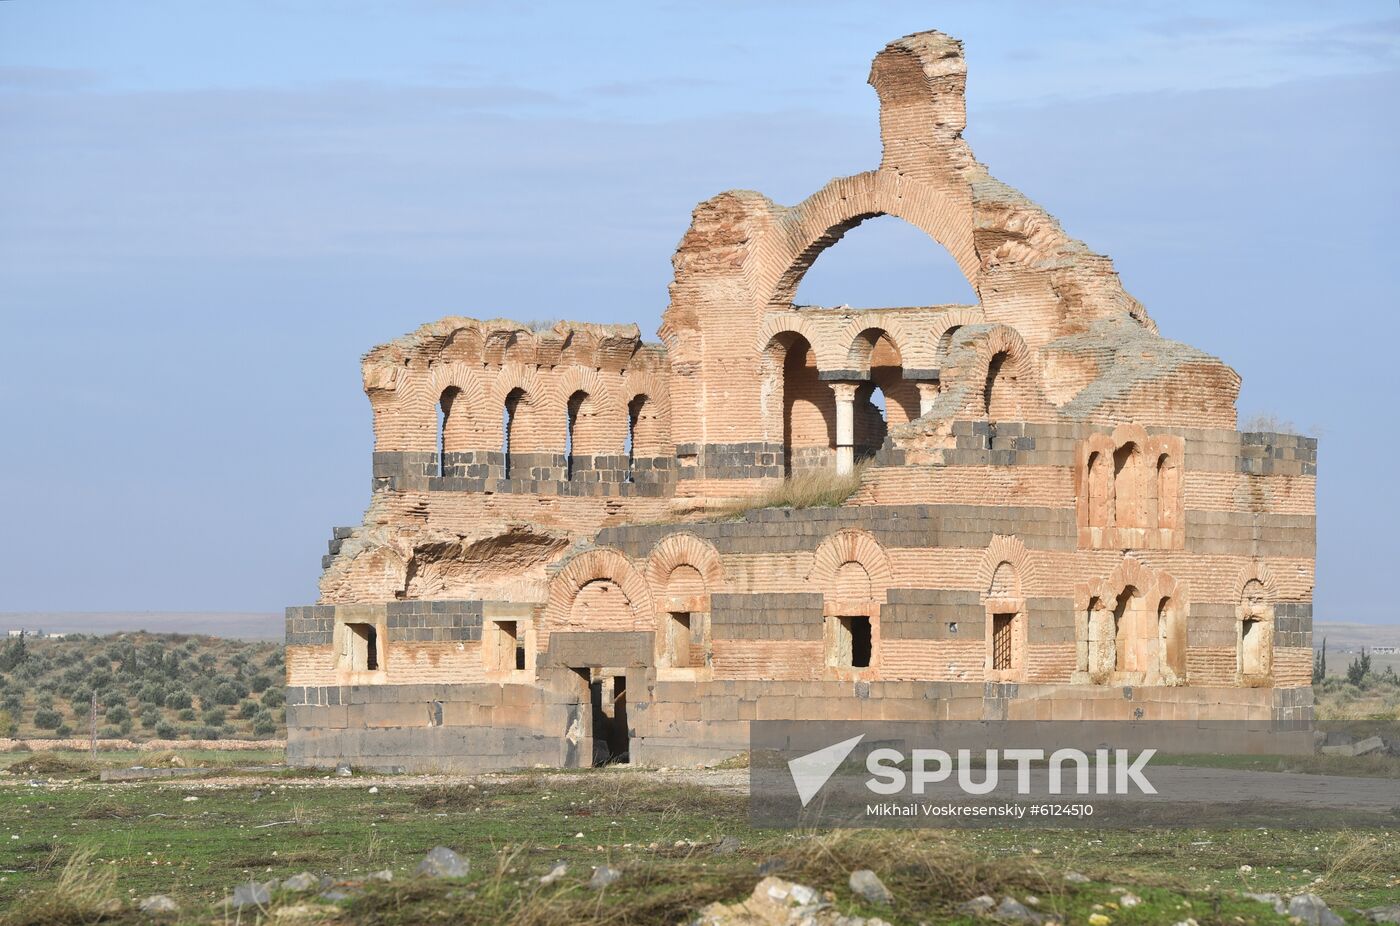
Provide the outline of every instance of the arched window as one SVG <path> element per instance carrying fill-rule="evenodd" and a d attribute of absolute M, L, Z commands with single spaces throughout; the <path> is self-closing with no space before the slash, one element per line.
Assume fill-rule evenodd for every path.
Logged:
<path fill-rule="evenodd" d="M 634 462 L 637 454 L 638 430 L 643 411 L 647 404 L 647 397 L 643 395 L 637 395 L 628 402 L 628 425 L 624 448 L 627 465 L 626 481 L 633 482 L 634 470 Z"/>
<path fill-rule="evenodd" d="M 998 379 L 1008 356 L 1006 352 L 999 352 L 991 358 L 988 367 L 983 394 L 985 414 L 989 417 L 994 417 L 994 399 L 1000 398 L 995 393 Z"/>
<path fill-rule="evenodd" d="M 1116 527 L 1133 527 L 1142 526 L 1141 509 L 1141 475 L 1139 471 L 1141 455 L 1136 443 L 1128 442 L 1116 449 L 1114 456 L 1112 523 Z"/>
<path fill-rule="evenodd" d="M 1157 505 L 1157 527 L 1171 529 L 1179 528 L 1177 512 L 1180 501 L 1180 470 L 1170 455 L 1165 453 L 1158 456 L 1155 474 L 1155 482 Z"/>
<path fill-rule="evenodd" d="M 437 407 L 437 419 L 438 427 L 437 442 L 438 476 L 446 476 L 453 472 L 448 460 L 448 454 L 463 450 L 466 427 L 466 410 L 461 400 L 462 392 L 458 387 L 450 387 L 442 392 Z M 458 414 L 453 416 L 454 407 L 458 409 Z"/>
<path fill-rule="evenodd" d="M 1273 610 L 1266 586 L 1259 579 L 1251 579 L 1244 584 L 1240 605 L 1238 609 L 1239 627 L 1237 641 L 1237 671 L 1243 684 L 1249 685 L 1267 681 L 1272 671 L 1273 629 Z"/>
<path fill-rule="evenodd" d="M 579 416 L 583 405 L 589 398 L 588 394 L 582 390 L 577 390 L 570 396 L 566 405 L 566 438 L 565 445 L 566 479 L 572 479 L 574 475 L 574 458 L 578 447 L 576 437 L 579 421 Z"/>
<path fill-rule="evenodd" d="M 1106 527 L 1109 519 L 1108 504 L 1108 479 L 1103 454 L 1098 451 L 1092 451 L 1089 456 L 1086 471 L 1086 482 L 1088 521 L 1090 527 Z"/>
<path fill-rule="evenodd" d="M 517 387 L 508 393 L 503 406 L 502 429 L 503 434 L 501 451 L 504 461 L 504 475 L 507 479 L 511 478 L 512 464 L 513 440 L 516 436 L 520 409 L 526 395 L 523 389 Z"/>
<path fill-rule="evenodd" d="M 1144 671 L 1144 638 L 1142 612 L 1143 599 L 1137 588 L 1128 585 L 1118 596 L 1113 613 L 1114 669 L 1120 672 L 1133 672 Z M 1152 634 L 1151 640 L 1155 643 L 1156 633 Z"/>
<path fill-rule="evenodd" d="M 1185 655 L 1186 643 L 1186 628 L 1179 609 L 1170 597 L 1163 597 L 1159 603 L 1157 613 L 1159 658 L 1162 681 L 1173 683 L 1183 681 L 1186 673 Z"/>

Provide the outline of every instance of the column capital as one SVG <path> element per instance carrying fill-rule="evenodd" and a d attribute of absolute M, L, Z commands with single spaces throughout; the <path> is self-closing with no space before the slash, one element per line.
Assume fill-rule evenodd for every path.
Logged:
<path fill-rule="evenodd" d="M 863 384 L 859 382 L 845 381 L 838 381 L 829 383 L 838 401 L 851 402 L 854 400 L 857 389 Z"/>

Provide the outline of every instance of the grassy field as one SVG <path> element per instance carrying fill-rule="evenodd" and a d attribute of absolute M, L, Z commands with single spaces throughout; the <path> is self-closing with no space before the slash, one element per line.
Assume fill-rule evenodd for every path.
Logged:
<path fill-rule="evenodd" d="M 1364 921 L 1349 909 L 1400 901 L 1400 840 L 1394 832 L 1303 832 L 1212 829 L 1074 832 L 1009 830 L 802 833 L 749 828 L 744 797 L 694 783 L 663 782 L 644 769 L 614 769 L 439 780 L 416 778 L 339 779 L 302 771 L 168 783 L 102 784 L 78 779 L 30 787 L 23 771 L 0 787 L 0 839 L 7 847 L 0 877 L 0 923 L 11 926 L 94 921 L 145 922 L 133 909 L 138 898 L 162 892 L 180 901 L 183 922 L 224 921 L 214 908 L 236 883 L 311 872 L 359 885 L 372 870 L 393 870 L 392 884 L 363 883 L 361 894 L 338 910 L 336 922 L 354 924 L 485 923 L 677 923 L 710 901 L 736 901 L 752 891 L 762 867 L 825 890 L 848 912 L 882 916 L 892 924 L 973 921 L 954 915 L 955 905 L 983 893 L 1036 898 L 1040 911 L 1077 924 L 1099 911 L 1116 924 L 1178 923 L 1191 918 L 1201 924 L 1286 923 L 1267 906 L 1242 898 L 1242 891 L 1317 892 L 1353 923 Z M 453 847 L 471 860 L 473 873 L 465 883 L 413 879 L 412 868 L 435 844 Z M 898 898 L 892 911 L 861 906 L 845 885 L 851 869 L 874 868 Z M 594 865 L 618 867 L 623 878 L 601 893 L 585 886 Z M 546 888 L 537 879 L 561 860 L 569 865 L 568 875 Z M 1143 898 L 1142 905 L 1118 908 L 1125 889 Z M 715 851 L 722 836 L 738 837 L 736 852 Z M 1089 876 L 1088 884 L 1068 883 L 1068 870 Z M 287 897 L 273 905 L 306 905 L 306 898 Z"/>

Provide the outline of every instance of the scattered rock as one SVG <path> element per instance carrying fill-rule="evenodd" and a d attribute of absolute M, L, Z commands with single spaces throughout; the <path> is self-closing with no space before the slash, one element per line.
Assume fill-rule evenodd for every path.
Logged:
<path fill-rule="evenodd" d="M 469 875 L 470 866 L 468 861 L 449 848 L 439 846 L 430 850 L 415 870 L 415 875 L 436 878 L 459 878 Z"/>
<path fill-rule="evenodd" d="M 1400 924 L 1400 904 L 1368 909 L 1364 913 L 1368 920 L 1374 923 L 1387 924 Z"/>
<path fill-rule="evenodd" d="M 1345 926 L 1345 921 L 1330 909 L 1325 902 L 1315 894 L 1306 893 L 1292 897 L 1289 903 L 1287 912 L 1289 917 L 1295 917 L 1305 926 Z"/>
<path fill-rule="evenodd" d="M 849 877 L 849 885 L 852 891 L 865 900 L 873 904 L 887 906 L 893 903 L 893 895 L 874 872 L 868 869 L 853 871 Z"/>
<path fill-rule="evenodd" d="M 1081 873 L 1074 871 L 1067 871 L 1064 876 L 1064 881 L 1072 883 L 1089 883 L 1091 879 Z"/>
<path fill-rule="evenodd" d="M 278 883 L 275 879 L 264 883 L 250 882 L 236 886 L 231 897 L 227 902 L 227 906 L 237 910 L 253 907 L 265 908 L 270 904 L 272 892 L 277 889 Z"/>
<path fill-rule="evenodd" d="M 982 895 L 971 900 L 957 905 L 956 911 L 961 914 L 979 917 L 989 915 L 997 906 L 996 899 L 988 895 Z"/>
<path fill-rule="evenodd" d="M 993 915 L 999 919 L 1010 922 L 1025 922 L 1037 924 L 1041 923 L 1043 919 L 1041 915 L 1032 911 L 1027 907 L 1010 896 L 1006 896 L 996 908 Z"/>
<path fill-rule="evenodd" d="M 308 872 L 303 872 L 292 876 L 283 881 L 281 885 L 282 890 L 298 893 L 304 893 L 322 887 L 320 878 Z"/>
<path fill-rule="evenodd" d="M 568 870 L 567 864 L 560 862 L 555 865 L 549 872 L 539 878 L 539 884 L 546 886 L 554 883 L 564 876 Z"/>
<path fill-rule="evenodd" d="M 691 926 L 744 926 L 794 924 L 813 926 L 857 926 L 858 918 L 843 917 L 821 898 L 817 891 L 811 887 L 770 876 L 760 881 L 748 899 L 729 905 L 716 902 L 703 909 Z M 861 922 L 861 926 L 874 926 L 875 920 Z"/>
<path fill-rule="evenodd" d="M 342 762 L 336 765 L 335 774 L 338 777 L 351 777 L 353 773 L 352 768 L 349 763 Z"/>
<path fill-rule="evenodd" d="M 716 855 L 729 855 L 738 852 L 741 847 L 741 842 L 737 836 L 725 835 L 713 846 L 713 853 Z"/>
<path fill-rule="evenodd" d="M 1247 892 L 1242 896 L 1252 900 L 1270 905 L 1278 915 L 1286 915 L 1287 911 L 1286 905 L 1282 897 L 1276 893 L 1251 893 Z"/>
<path fill-rule="evenodd" d="M 346 890 L 341 888 L 331 888 L 318 895 L 320 899 L 333 903 L 337 903 L 351 899 L 354 895 Z"/>
<path fill-rule="evenodd" d="M 380 789 L 376 786 L 373 786 L 368 789 L 368 794 L 378 794 Z"/>
<path fill-rule="evenodd" d="M 329 917 L 338 913 L 335 907 L 324 904 L 299 903 L 294 905 L 280 907 L 273 912 L 273 916 L 280 920 L 297 920 Z"/>
<path fill-rule="evenodd" d="M 1120 895 L 1118 902 L 1121 908 L 1128 909 L 1139 905 L 1143 902 L 1140 897 L 1130 892 Z"/>
<path fill-rule="evenodd" d="M 393 881 L 394 875 L 392 870 L 388 869 L 381 870 L 369 873 L 366 877 L 366 881 L 388 883 Z"/>
<path fill-rule="evenodd" d="M 1089 916 L 1087 921 L 1090 926 L 1108 926 L 1112 923 L 1112 919 L 1108 916 L 1102 913 L 1094 913 Z"/>
<path fill-rule="evenodd" d="M 138 905 L 140 912 L 154 916 L 161 916 L 178 913 L 180 907 L 172 898 L 166 895 L 152 895 L 141 900 Z"/>
<path fill-rule="evenodd" d="M 1352 747 L 1354 756 L 1360 756 L 1385 749 L 1385 741 L 1379 736 L 1373 736 L 1356 742 Z"/>
<path fill-rule="evenodd" d="M 595 868 L 591 879 L 587 885 L 594 890 L 600 890 L 610 885 L 616 881 L 621 877 L 621 872 L 617 869 L 604 865 Z"/>

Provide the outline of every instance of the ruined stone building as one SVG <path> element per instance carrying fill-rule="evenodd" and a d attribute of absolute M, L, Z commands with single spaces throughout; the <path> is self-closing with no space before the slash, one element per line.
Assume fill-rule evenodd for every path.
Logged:
<path fill-rule="evenodd" d="M 790 208 L 750 191 L 724 192 L 698 205 L 678 249 L 659 344 L 643 341 L 636 326 L 562 322 L 545 331 L 503 319 L 442 318 L 365 355 L 362 380 L 374 416 L 373 493 L 362 525 L 335 530 L 316 604 L 287 609 L 288 759 L 294 764 L 352 763 L 415 769 L 585 765 L 611 758 L 656 765 L 716 761 L 745 750 L 751 719 L 1245 719 L 1310 724 L 1311 614 L 1315 537 L 1315 440 L 1235 430 L 1239 376 L 1221 360 L 1163 336 L 1142 306 L 1124 291 L 1111 261 L 1068 235 L 1046 211 L 990 175 L 965 142 L 965 65 L 960 42 L 933 31 L 894 40 L 875 57 L 869 79 L 879 98 L 883 158 L 875 170 L 836 179 Z M 793 305 L 798 284 L 820 254 L 861 222 L 882 214 L 902 218 L 950 253 L 978 296 L 977 304 L 853 309 Z M 744 507 L 792 474 L 847 474 L 854 491 L 834 507 Z"/>

